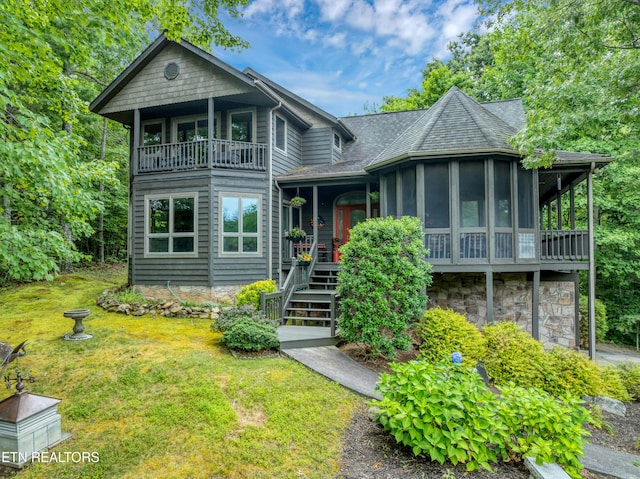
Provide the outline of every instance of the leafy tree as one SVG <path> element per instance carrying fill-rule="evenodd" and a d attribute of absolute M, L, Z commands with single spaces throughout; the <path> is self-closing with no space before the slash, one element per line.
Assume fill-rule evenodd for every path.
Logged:
<path fill-rule="evenodd" d="M 380 353 L 393 357 L 397 349 L 407 349 L 412 342 L 408 330 L 421 316 L 427 304 L 426 287 L 431 283 L 430 266 L 424 259 L 426 255 L 421 222 L 418 218 L 406 217 L 395 219 L 389 217 L 370 219 L 357 225 L 350 231 L 350 241 L 340 248 L 342 255 L 337 290 L 341 297 L 338 323 L 342 338 L 349 342 L 362 342 L 371 347 L 373 354 Z"/>
<path fill-rule="evenodd" d="M 97 84 L 106 83 L 132 59 L 148 30 L 165 28 L 170 39 L 185 38 L 205 47 L 213 41 L 222 46 L 236 48 L 246 45 L 242 40 L 230 34 L 218 19 L 218 10 L 223 7 L 233 16 L 238 16 L 237 6 L 246 4 L 248 0 L 199 0 L 187 3 L 176 3 L 171 0 L 109 1 L 102 0 L 30 2 L 26 0 L 5 0 L 0 6 L 0 57 L 4 60 L 0 76 L 0 237 L 0 280 L 10 278 L 24 280 L 51 278 L 59 268 L 59 263 L 76 261 L 82 257 L 72 241 L 88 237 L 93 231 L 91 222 L 106 206 L 99 193 L 101 185 L 106 188 L 117 185 L 117 165 L 122 163 L 122 150 L 112 159 L 107 152 L 98 156 L 90 145 L 96 145 L 95 134 L 101 128 L 97 119 L 87 117 L 87 103 L 98 91 Z"/>

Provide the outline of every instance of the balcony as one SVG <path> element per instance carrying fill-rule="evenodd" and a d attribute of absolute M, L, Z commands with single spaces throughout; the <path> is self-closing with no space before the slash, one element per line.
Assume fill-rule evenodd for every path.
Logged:
<path fill-rule="evenodd" d="M 264 144 L 214 139 L 210 141 L 206 139 L 180 143 L 170 143 L 137 147 L 137 162 L 135 166 L 135 174 L 143 174 L 161 172 L 219 168 L 228 169 L 259 171 L 265 171 L 267 164 L 268 146 Z"/>
<path fill-rule="evenodd" d="M 542 262 L 580 262 L 589 260 L 589 238 L 588 231 L 584 230 L 543 230 L 540 232 L 541 238 L 541 246 L 540 257 Z"/>

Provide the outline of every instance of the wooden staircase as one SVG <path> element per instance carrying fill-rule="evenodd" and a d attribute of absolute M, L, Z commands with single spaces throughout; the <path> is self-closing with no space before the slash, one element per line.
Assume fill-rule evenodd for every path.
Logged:
<path fill-rule="evenodd" d="M 285 325 L 320 326 L 330 326 L 332 309 L 335 312 L 335 292 L 339 267 L 337 263 L 317 263 L 310 276 L 307 288 L 295 291 L 285 309 L 283 321 Z"/>

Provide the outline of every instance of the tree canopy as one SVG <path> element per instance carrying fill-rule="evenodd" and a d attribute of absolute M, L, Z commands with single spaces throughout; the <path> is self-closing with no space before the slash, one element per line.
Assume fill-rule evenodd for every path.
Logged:
<path fill-rule="evenodd" d="M 246 42 L 228 32 L 217 16 L 221 8 L 234 17 L 239 17 L 238 7 L 247 4 L 249 0 L 198 0 L 190 2 L 167 0 L 54 0 L 34 3 L 24 0 L 6 0 L 0 4 L 0 55 L 3 67 L 0 73 L 0 250 L 0 280 L 9 278 L 21 280 L 51 278 L 61 263 L 82 259 L 73 241 L 88 237 L 93 232 L 92 221 L 106 208 L 100 185 L 119 189 L 118 168 L 127 162 L 128 148 L 122 137 L 124 132 L 105 126 L 100 118 L 87 114 L 87 105 L 108 82 L 127 65 L 148 41 L 148 33 L 165 30 L 168 37 L 174 39 L 184 38 L 207 49 L 212 43 L 231 48 L 243 48 Z M 122 199 L 118 207 L 115 198 L 111 206 L 122 209 Z"/>

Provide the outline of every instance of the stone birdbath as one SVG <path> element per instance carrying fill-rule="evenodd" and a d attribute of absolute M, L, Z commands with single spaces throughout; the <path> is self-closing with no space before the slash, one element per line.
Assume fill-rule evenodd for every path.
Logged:
<path fill-rule="evenodd" d="M 75 323 L 73 328 L 74 334 L 65 334 L 64 339 L 67 340 L 84 340 L 92 338 L 92 335 L 88 334 L 84 332 L 84 326 L 82 321 L 90 314 L 90 309 L 75 309 L 63 312 L 64 316 L 73 319 Z"/>

